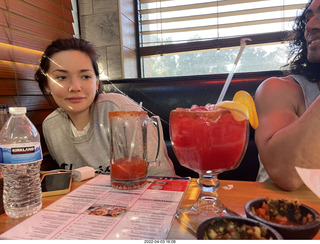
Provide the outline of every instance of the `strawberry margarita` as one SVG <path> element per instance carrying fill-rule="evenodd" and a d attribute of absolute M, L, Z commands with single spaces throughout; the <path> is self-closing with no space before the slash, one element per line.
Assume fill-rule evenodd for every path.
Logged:
<path fill-rule="evenodd" d="M 175 153 L 181 165 L 199 172 L 212 171 L 220 172 L 238 167 L 247 145 L 248 121 L 242 113 L 237 111 L 232 111 L 222 108 L 214 108 L 214 105 L 204 107 L 192 106 L 191 109 L 178 108 L 170 113 L 170 133 L 171 139 Z"/>

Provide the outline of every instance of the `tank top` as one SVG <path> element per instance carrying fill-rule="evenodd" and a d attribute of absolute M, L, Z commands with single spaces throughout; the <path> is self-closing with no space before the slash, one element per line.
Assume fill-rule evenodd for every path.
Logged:
<path fill-rule="evenodd" d="M 307 80 L 304 76 L 298 75 L 289 75 L 301 86 L 304 96 L 306 110 L 309 107 L 320 94 L 320 91 L 318 87 L 317 83 L 313 83 Z"/>
<path fill-rule="evenodd" d="M 318 86 L 317 83 L 313 83 L 307 80 L 304 76 L 298 75 L 290 75 L 301 87 L 303 92 L 306 110 L 320 94 L 320 91 Z M 260 165 L 256 181 L 263 182 L 272 182 L 262 163 L 261 162 L 259 155 L 258 156 Z"/>

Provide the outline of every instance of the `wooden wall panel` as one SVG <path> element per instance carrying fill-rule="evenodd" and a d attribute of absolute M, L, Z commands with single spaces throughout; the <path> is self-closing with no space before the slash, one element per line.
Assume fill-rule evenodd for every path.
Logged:
<path fill-rule="evenodd" d="M 1 9 L 0 10 L 0 25 L 3 26 L 8 27 L 8 22 L 6 12 Z"/>
<path fill-rule="evenodd" d="M 62 0 L 61 3 L 61 4 L 70 10 L 72 10 L 72 4 L 70 0 Z"/>
<path fill-rule="evenodd" d="M 9 108 L 10 107 L 21 106 L 26 107 L 28 111 L 29 112 L 33 111 L 38 112 L 42 110 L 47 110 L 51 112 L 57 107 L 53 100 L 49 96 L 48 100 L 46 97 L 42 96 L 0 96 L 0 104 L 7 104 Z"/>
<path fill-rule="evenodd" d="M 44 96 L 40 90 L 37 83 L 34 79 L 34 74 L 37 68 L 42 54 L 46 47 L 54 40 L 58 38 L 68 38 L 72 37 L 74 33 L 72 24 L 73 18 L 71 11 L 72 7 L 70 0 L 0 0 L 0 104 L 6 104 L 10 107 L 15 106 L 23 106 L 27 107 L 27 115 L 34 124 L 40 133 L 43 150 L 44 154 L 48 151 L 44 141 L 42 130 L 42 122 L 57 106 L 51 96 Z"/>
<path fill-rule="evenodd" d="M 17 30 L 30 34 L 40 36 L 47 39 L 54 40 L 58 38 L 62 38 L 65 37 L 66 33 L 70 33 L 71 32 L 66 32 L 71 30 L 72 29 L 73 31 L 72 25 L 73 24 L 69 25 L 66 24 L 66 31 L 64 31 L 51 27 L 47 26 L 40 22 L 35 21 L 12 13 L 11 12 L 7 18 L 4 22 L 4 26 L 8 26 L 10 23 L 10 27 Z M 3 17 L 1 18 L 6 18 L 6 14 L 6 13 L 2 13 Z M 4 11 L 0 11 L 0 14 Z M 70 34 L 74 34 L 73 32 Z M 8 22 L 5 21 L 8 20 Z"/>
<path fill-rule="evenodd" d="M 2 78 L 4 79 L 0 79 L 0 96 L 12 96 L 23 95 L 21 96 L 29 95 L 42 96 L 42 92 L 41 92 L 37 82 L 34 80 L 24 80 L 6 79 Z"/>
<path fill-rule="evenodd" d="M 0 60 L 0 78 L 15 78 L 15 73 L 14 64 L 12 62 Z"/>
<path fill-rule="evenodd" d="M 72 13 L 68 10 L 63 8 L 62 10 L 64 18 L 68 20 L 73 22 L 73 18 Z"/>
<path fill-rule="evenodd" d="M 34 124 L 41 125 L 43 121 L 51 112 L 51 110 L 42 110 L 42 112 L 36 111 L 32 111 L 28 112 L 27 116 L 31 119 L 32 119 Z"/>
<path fill-rule="evenodd" d="M 9 61 L 16 61 L 14 62 L 29 64 L 38 65 L 43 52 L 31 50 L 26 48 L 22 48 L 20 47 L 7 44 L 0 44 L 0 60 Z"/>
<path fill-rule="evenodd" d="M 37 82 L 34 80 L 18 80 L 16 84 L 17 90 L 17 94 L 20 95 L 29 95 L 42 96 L 42 93 L 39 87 Z"/>
<path fill-rule="evenodd" d="M 9 106 L 7 107 L 18 106 L 16 101 L 15 100 L 15 96 L 3 95 L 1 95 L 0 98 L 0 104 L 6 104 Z"/>
<path fill-rule="evenodd" d="M 66 19 L 72 22 L 73 21 L 73 17 L 71 11 L 70 13 L 71 8 L 67 9 L 65 9 L 65 6 L 61 5 L 61 3 L 54 2 L 50 0 L 40 0 L 42 1 L 36 0 L 24 0 L 24 1 L 36 6 L 46 11 L 53 13 L 53 14 Z M 67 14 L 65 13 L 66 11 L 67 13 Z M 70 2 L 69 0 L 68 2 Z"/>
<path fill-rule="evenodd" d="M 62 31 L 66 31 L 64 21 L 66 21 L 65 19 L 60 17 L 53 14 L 48 14 L 48 12 L 44 11 L 41 9 L 33 5 L 31 5 L 23 1 L 17 0 L 9 0 L 8 3 L 8 9 L 11 12 L 21 16 L 24 18 L 36 21 L 60 30 Z M 68 32 L 72 33 L 74 29 L 70 29 L 66 32 Z M 68 23 L 72 25 L 72 20 Z M 8 16 L 9 21 L 10 20 L 10 16 Z M 36 12 L 37 14 L 34 13 Z"/>
<path fill-rule="evenodd" d="M 72 10 L 72 4 L 70 0 L 62 0 L 64 1 L 58 0 L 54 1 L 50 0 L 0 0 L 0 8 L 5 9 L 12 8 L 15 6 L 23 4 L 25 7 L 27 3 L 30 6 L 26 8 L 28 8 L 32 7 L 32 5 L 36 7 L 37 8 L 44 10 L 64 19 L 73 22 L 73 18 L 72 14 L 70 10 Z"/>
<path fill-rule="evenodd" d="M 52 40 L 50 39 L 46 39 L 42 37 L 41 38 L 30 34 L 24 33 L 20 31 L 12 29 L 5 28 L 0 26 L 0 41 L 1 43 L 10 44 L 17 46 L 31 49 L 41 51 L 41 52 L 50 44 Z M 67 35 L 66 33 L 66 36 L 72 37 L 72 35 Z"/>
<path fill-rule="evenodd" d="M 15 80 L 13 79 L 0 79 L 0 99 L 3 99 L 2 96 L 12 96 L 17 95 L 16 84 Z M 6 104 L 8 103 L 2 102 L 0 102 L 0 104 Z M 1 67 L 0 65 L 0 69 L 1 71 Z"/>
<path fill-rule="evenodd" d="M 49 103 L 47 99 L 43 96 L 16 96 L 15 99 L 16 100 L 18 105 L 21 106 L 27 107 L 28 111 L 39 110 L 43 110 L 52 109 L 52 107 Z"/>
<path fill-rule="evenodd" d="M 29 64 L 17 63 L 6 61 L 0 60 L 0 78 L 4 78 L 21 79 L 25 79 L 23 80 L 30 79 L 34 79 L 34 74 L 38 66 Z"/>

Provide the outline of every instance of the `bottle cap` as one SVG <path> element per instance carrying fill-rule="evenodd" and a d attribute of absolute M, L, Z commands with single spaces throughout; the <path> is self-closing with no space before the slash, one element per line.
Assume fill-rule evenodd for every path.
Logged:
<path fill-rule="evenodd" d="M 0 104 L 0 109 L 7 109 L 9 107 L 5 104 Z"/>
<path fill-rule="evenodd" d="M 25 114 L 27 110 L 26 107 L 10 107 L 9 109 L 9 113 L 12 114 Z"/>

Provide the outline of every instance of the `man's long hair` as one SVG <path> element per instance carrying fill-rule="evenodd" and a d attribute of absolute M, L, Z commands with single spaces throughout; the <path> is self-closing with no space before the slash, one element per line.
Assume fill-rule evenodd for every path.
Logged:
<path fill-rule="evenodd" d="M 290 44 L 290 49 L 289 58 L 290 62 L 284 67 L 289 68 L 289 72 L 293 74 L 299 74 L 304 76 L 311 82 L 318 82 L 320 79 L 320 63 L 312 63 L 308 61 L 307 56 L 307 42 L 304 36 L 304 34 L 307 22 L 306 21 L 306 12 L 313 0 L 310 0 L 307 4 L 302 14 L 295 19 L 294 27 L 294 31 L 295 35 L 294 42 Z"/>

